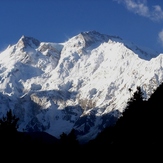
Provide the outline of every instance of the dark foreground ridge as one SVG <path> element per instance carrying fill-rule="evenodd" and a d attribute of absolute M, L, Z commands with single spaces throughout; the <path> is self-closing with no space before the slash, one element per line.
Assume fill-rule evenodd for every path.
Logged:
<path fill-rule="evenodd" d="M 133 155 L 148 157 L 148 158 L 153 157 L 157 158 L 160 156 L 160 152 L 162 145 L 162 140 L 163 136 L 162 131 L 162 104 L 163 84 L 161 84 L 155 91 L 147 101 L 143 100 L 143 94 L 139 86 L 136 91 L 133 95 L 129 101 L 127 107 L 123 113 L 123 115 L 119 118 L 114 126 L 108 127 L 103 130 L 94 140 L 92 140 L 85 144 L 80 144 L 76 138 L 75 131 L 76 130 L 72 130 L 68 135 L 64 133 L 60 135 L 60 140 L 46 133 L 42 132 L 32 132 L 34 133 L 18 132 L 17 129 L 17 123 L 18 119 L 13 115 L 11 110 L 8 111 L 6 117 L 3 117 L 0 121 L 0 144 L 2 149 L 7 148 L 15 152 L 14 148 L 18 152 L 28 151 L 28 155 L 29 154 L 36 156 L 36 151 L 39 152 L 39 155 L 43 154 L 44 155 L 54 153 L 56 158 L 60 157 L 60 155 L 70 154 L 68 159 L 79 156 L 83 155 L 83 151 L 89 158 L 95 159 L 96 155 L 103 155 L 103 159 L 106 155 L 103 154 L 109 153 L 108 154 L 111 159 L 115 153 L 118 155 L 124 153 L 126 154 L 126 158 L 129 153 Z"/>

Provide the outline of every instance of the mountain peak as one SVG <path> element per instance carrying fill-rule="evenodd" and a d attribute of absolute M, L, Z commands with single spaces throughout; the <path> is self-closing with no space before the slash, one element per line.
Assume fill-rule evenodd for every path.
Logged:
<path fill-rule="evenodd" d="M 19 119 L 19 131 L 44 131 L 58 138 L 63 132 L 67 134 L 74 128 L 78 134 L 78 140 L 84 142 L 93 138 L 107 126 L 114 124 L 116 120 L 124 109 L 129 98 L 131 97 L 137 86 L 141 86 L 146 98 L 147 99 L 163 80 L 163 73 L 162 69 L 163 65 L 163 56 L 151 59 L 153 52 L 144 50 L 138 46 L 119 37 L 100 33 L 96 31 L 90 31 L 86 32 L 82 32 L 65 42 L 61 43 L 40 42 L 32 37 L 22 36 L 17 44 L 1 53 L 0 58 L 0 91 L 1 103 L 0 116 L 2 117 L 6 110 L 8 110 L 8 106 L 12 106 L 13 111 Z M 127 91 L 130 88 L 132 92 Z"/>
<path fill-rule="evenodd" d="M 81 32 L 81 34 L 87 41 L 88 37 L 97 41 L 99 41 L 103 40 L 104 41 L 108 41 L 109 39 L 113 39 L 114 38 L 122 40 L 119 36 L 111 36 L 106 34 L 102 34 L 94 30 L 92 31 Z"/>
<path fill-rule="evenodd" d="M 35 48 L 39 46 L 40 45 L 40 41 L 39 41 L 36 39 L 32 37 L 28 37 L 23 35 L 19 40 L 17 44 L 17 47 L 21 48 L 25 48 L 29 46 L 30 47 Z"/>
<path fill-rule="evenodd" d="M 88 47 L 93 44 L 96 43 L 100 42 L 100 43 L 104 42 L 108 42 L 111 38 L 111 40 L 116 40 L 114 39 L 118 40 L 122 40 L 120 37 L 116 36 L 111 36 L 106 34 L 102 34 L 94 30 L 90 31 L 81 32 L 78 36 L 82 37 L 83 41 L 84 40 L 86 48 L 87 47 Z"/>

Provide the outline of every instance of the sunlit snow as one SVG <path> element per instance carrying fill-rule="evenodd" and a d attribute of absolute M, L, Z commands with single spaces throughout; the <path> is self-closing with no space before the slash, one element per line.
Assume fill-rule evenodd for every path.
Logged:
<path fill-rule="evenodd" d="M 10 46 L 0 54 L 0 88 L 1 104 L 0 115 L 2 116 L 6 113 L 7 109 L 12 109 L 16 115 L 20 118 L 19 123 L 19 130 L 34 131 L 45 131 L 54 136 L 59 137 L 62 132 L 69 133 L 73 127 L 79 131 L 79 140 L 86 141 L 96 136 L 96 134 L 106 126 L 114 122 L 114 117 L 118 116 L 124 109 L 128 100 L 131 96 L 131 92 L 127 91 L 130 87 L 134 93 L 137 86 L 141 86 L 146 98 L 147 99 L 163 80 L 163 55 L 155 52 L 138 47 L 132 43 L 115 36 L 104 35 L 94 31 L 83 32 L 63 43 L 59 43 L 41 42 L 31 37 L 22 36 L 17 44 Z"/>

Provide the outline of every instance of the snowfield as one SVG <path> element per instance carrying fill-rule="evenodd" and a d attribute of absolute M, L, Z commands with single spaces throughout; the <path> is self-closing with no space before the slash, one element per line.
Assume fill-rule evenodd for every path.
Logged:
<path fill-rule="evenodd" d="M 6 113 L 8 109 L 12 109 L 14 113 L 19 119 L 19 131 L 44 131 L 58 138 L 63 132 L 68 133 L 74 128 L 77 131 L 79 140 L 85 142 L 95 137 L 105 126 L 113 125 L 125 108 L 126 103 L 136 89 L 137 85 L 141 87 L 144 93 L 144 99 L 148 99 L 153 92 L 163 81 L 163 54 L 158 54 L 152 50 L 141 48 L 134 44 L 119 37 L 102 34 L 94 31 L 83 32 L 63 43 L 41 42 L 31 37 L 22 36 L 15 45 L 11 45 L 7 49 L 0 53 L 0 105 L 1 103 L 0 114 L 1 118 Z M 129 93 L 129 87 L 133 91 Z"/>

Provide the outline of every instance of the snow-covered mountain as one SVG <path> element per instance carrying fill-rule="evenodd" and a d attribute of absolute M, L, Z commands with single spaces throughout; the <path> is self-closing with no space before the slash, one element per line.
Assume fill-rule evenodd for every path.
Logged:
<path fill-rule="evenodd" d="M 128 41 L 123 40 L 119 37 L 102 34 L 95 31 L 83 32 L 71 38 L 67 42 L 61 43 L 41 42 L 35 38 L 23 36 L 20 39 L 15 45 L 10 45 L 7 49 L 0 53 L 0 117 L 6 114 L 8 109 L 12 109 L 14 113 L 19 119 L 19 126 L 18 130 L 23 131 L 44 131 L 58 138 L 63 132 L 68 134 L 73 128 L 78 132 L 78 141 L 85 142 L 94 138 L 102 130 L 107 126 L 114 124 L 116 120 L 124 110 L 128 99 L 132 96 L 129 87 L 134 92 L 137 86 L 141 87 L 144 93 L 144 98 L 148 99 L 153 92 L 163 81 L 163 54 L 159 54 L 149 49 L 142 48 Z"/>

